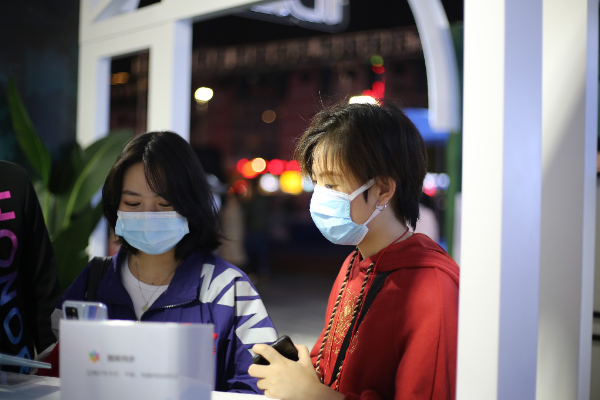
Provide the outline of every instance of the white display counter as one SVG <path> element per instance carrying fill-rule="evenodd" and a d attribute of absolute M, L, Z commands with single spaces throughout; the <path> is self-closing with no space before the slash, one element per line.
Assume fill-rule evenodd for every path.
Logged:
<path fill-rule="evenodd" d="M 0 372 L 0 400 L 60 400 L 60 379 L 58 378 L 35 376 L 21 375 L 3 372 Z M 221 392 L 212 392 L 212 400 L 253 400 L 268 399 L 263 395 L 257 395 Z"/>

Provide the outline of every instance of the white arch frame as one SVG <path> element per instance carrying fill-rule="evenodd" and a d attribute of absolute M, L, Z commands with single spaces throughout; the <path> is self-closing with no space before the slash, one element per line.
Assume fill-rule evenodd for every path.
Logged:
<path fill-rule="evenodd" d="M 110 59 L 150 48 L 148 96 L 148 129 L 171 129 L 189 140 L 189 88 L 191 77 L 191 49 L 192 21 L 225 14 L 235 9 L 247 8 L 262 1 L 250 0 L 167 0 L 136 10 L 139 0 L 82 0 L 80 14 L 80 41 L 77 122 L 77 139 L 84 146 L 108 133 L 109 105 Z M 443 131 L 455 131 L 459 126 L 459 98 L 458 75 L 452 42 L 445 13 L 439 0 L 409 0 L 423 44 L 429 84 L 430 117 L 433 128 Z"/>

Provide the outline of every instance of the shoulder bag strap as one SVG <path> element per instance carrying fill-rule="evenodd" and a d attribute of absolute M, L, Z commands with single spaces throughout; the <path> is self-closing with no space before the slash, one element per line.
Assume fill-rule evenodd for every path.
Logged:
<path fill-rule="evenodd" d="M 380 290 L 387 277 L 392 271 L 379 272 L 374 278 L 373 283 L 368 292 L 360 314 L 351 325 L 348 329 L 337 358 L 330 383 L 327 386 L 331 386 L 335 381 L 345 357 L 351 341 L 352 332 L 354 331 L 354 327 L 356 324 L 356 331 L 374 299 Z"/>
<path fill-rule="evenodd" d="M 113 257 L 95 257 L 90 261 L 90 265 L 88 273 L 88 280 L 86 296 L 86 301 L 96 301 L 96 296 L 99 285 L 101 281 L 105 275 L 109 267 Z"/>

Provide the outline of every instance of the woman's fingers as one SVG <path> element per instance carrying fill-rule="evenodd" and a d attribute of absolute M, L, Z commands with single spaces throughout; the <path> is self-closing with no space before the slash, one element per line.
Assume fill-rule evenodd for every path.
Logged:
<path fill-rule="evenodd" d="M 263 378 L 267 377 L 268 371 L 268 366 L 253 364 L 248 368 L 248 372 L 252 377 L 259 378 Z"/>
<path fill-rule="evenodd" d="M 270 363 L 276 362 L 284 358 L 274 349 L 272 347 L 265 344 L 255 344 L 252 349 L 254 353 L 261 355 Z"/>
<path fill-rule="evenodd" d="M 295 347 L 299 350 L 298 351 L 299 363 L 306 366 L 310 365 L 312 368 L 312 362 L 309 351 L 307 347 L 303 345 L 299 345 Z"/>

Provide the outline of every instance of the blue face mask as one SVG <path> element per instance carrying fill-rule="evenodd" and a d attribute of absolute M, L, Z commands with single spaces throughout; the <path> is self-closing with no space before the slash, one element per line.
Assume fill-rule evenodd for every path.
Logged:
<path fill-rule="evenodd" d="M 335 244 L 348 245 L 358 245 L 365 237 L 368 231 L 367 224 L 386 207 L 377 205 L 370 217 L 363 224 L 358 225 L 352 221 L 350 211 L 351 201 L 374 184 L 374 178 L 352 193 L 348 194 L 319 186 L 315 186 L 310 205 L 310 211 L 312 219 L 322 234 L 330 241 Z"/>
<path fill-rule="evenodd" d="M 130 245 L 147 254 L 156 255 L 162 254 L 170 250 L 178 244 L 181 240 L 189 231 L 188 223 L 187 219 L 174 211 L 162 212 L 127 212 L 117 211 L 118 217 L 115 228 L 115 233 L 125 239 Z"/>

